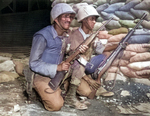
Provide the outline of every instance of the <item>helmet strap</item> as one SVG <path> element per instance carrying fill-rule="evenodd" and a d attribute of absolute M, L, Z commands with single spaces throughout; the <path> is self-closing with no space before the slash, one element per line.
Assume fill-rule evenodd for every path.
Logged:
<path fill-rule="evenodd" d="M 55 21 L 59 28 L 63 31 L 67 31 L 68 29 L 63 28 L 61 24 L 59 22 L 57 18 L 57 21 Z"/>
<path fill-rule="evenodd" d="M 90 27 L 90 26 L 87 20 L 89 19 L 86 19 L 85 21 L 90 31 L 94 30 Z"/>

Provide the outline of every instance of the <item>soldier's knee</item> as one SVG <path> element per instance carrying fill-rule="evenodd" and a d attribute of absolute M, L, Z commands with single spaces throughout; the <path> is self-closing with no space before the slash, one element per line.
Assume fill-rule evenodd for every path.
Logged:
<path fill-rule="evenodd" d="M 49 111 L 59 111 L 62 107 L 64 103 L 64 101 L 60 101 L 58 102 L 58 101 L 52 104 L 50 103 L 51 104 L 46 103 L 48 104 L 44 104 L 46 110 L 47 109 Z"/>

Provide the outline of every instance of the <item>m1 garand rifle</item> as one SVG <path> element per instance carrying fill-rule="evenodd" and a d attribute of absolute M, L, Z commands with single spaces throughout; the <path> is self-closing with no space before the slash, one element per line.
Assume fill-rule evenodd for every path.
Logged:
<path fill-rule="evenodd" d="M 79 48 L 79 46 L 84 45 L 85 45 L 89 46 L 90 44 L 95 38 L 99 32 L 101 30 L 105 28 L 105 26 L 114 18 L 111 18 L 101 26 L 96 32 L 92 34 L 78 46 L 72 54 L 65 60 L 65 62 L 69 62 L 69 63 L 74 60 L 77 59 L 80 53 Z M 64 78 L 66 73 L 66 71 L 57 71 L 57 72 L 54 78 L 52 78 L 48 84 L 51 88 L 51 89 L 56 90 L 59 86 L 61 83 L 61 82 Z"/>
<path fill-rule="evenodd" d="M 96 77 L 96 81 L 101 84 L 101 77 L 107 70 L 111 65 L 112 63 L 119 54 L 121 52 L 125 49 L 128 41 L 136 29 L 136 28 L 140 27 L 139 26 L 143 21 L 147 15 L 148 14 L 144 13 L 139 21 L 134 28 L 130 30 L 126 36 L 120 41 L 117 47 L 109 56 L 109 57 L 102 61 L 94 73 L 94 77 Z M 92 92 L 88 97 L 91 99 L 93 99 L 95 95 L 96 91 L 96 90 L 93 89 Z"/>

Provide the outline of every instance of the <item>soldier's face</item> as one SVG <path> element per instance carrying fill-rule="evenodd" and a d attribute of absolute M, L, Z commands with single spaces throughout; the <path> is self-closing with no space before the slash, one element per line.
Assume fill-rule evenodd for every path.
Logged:
<path fill-rule="evenodd" d="M 95 16 L 91 16 L 87 18 L 87 22 L 88 24 L 91 28 L 92 29 L 93 29 L 96 22 L 96 17 Z"/>
<path fill-rule="evenodd" d="M 87 26 L 85 27 L 88 28 L 90 30 L 92 30 L 93 29 L 96 22 L 96 17 L 95 16 L 91 16 L 83 20 L 83 25 Z"/>
<path fill-rule="evenodd" d="M 72 21 L 75 17 L 75 14 L 63 14 L 59 16 L 58 19 L 59 24 L 65 29 L 69 29 L 70 25 Z"/>

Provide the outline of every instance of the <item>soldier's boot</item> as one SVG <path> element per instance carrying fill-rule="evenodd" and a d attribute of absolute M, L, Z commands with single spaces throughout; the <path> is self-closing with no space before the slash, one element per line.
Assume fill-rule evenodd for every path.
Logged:
<path fill-rule="evenodd" d="M 88 109 L 87 105 L 83 103 L 82 103 L 77 99 L 76 94 L 76 93 L 78 86 L 71 84 L 70 83 L 69 89 L 66 95 L 65 100 L 65 105 L 73 108 L 81 110 L 85 110 Z"/>
<path fill-rule="evenodd" d="M 95 96 L 101 96 L 106 97 L 110 97 L 114 95 L 114 93 L 112 92 L 107 91 L 106 89 L 101 86 L 96 92 Z"/>

